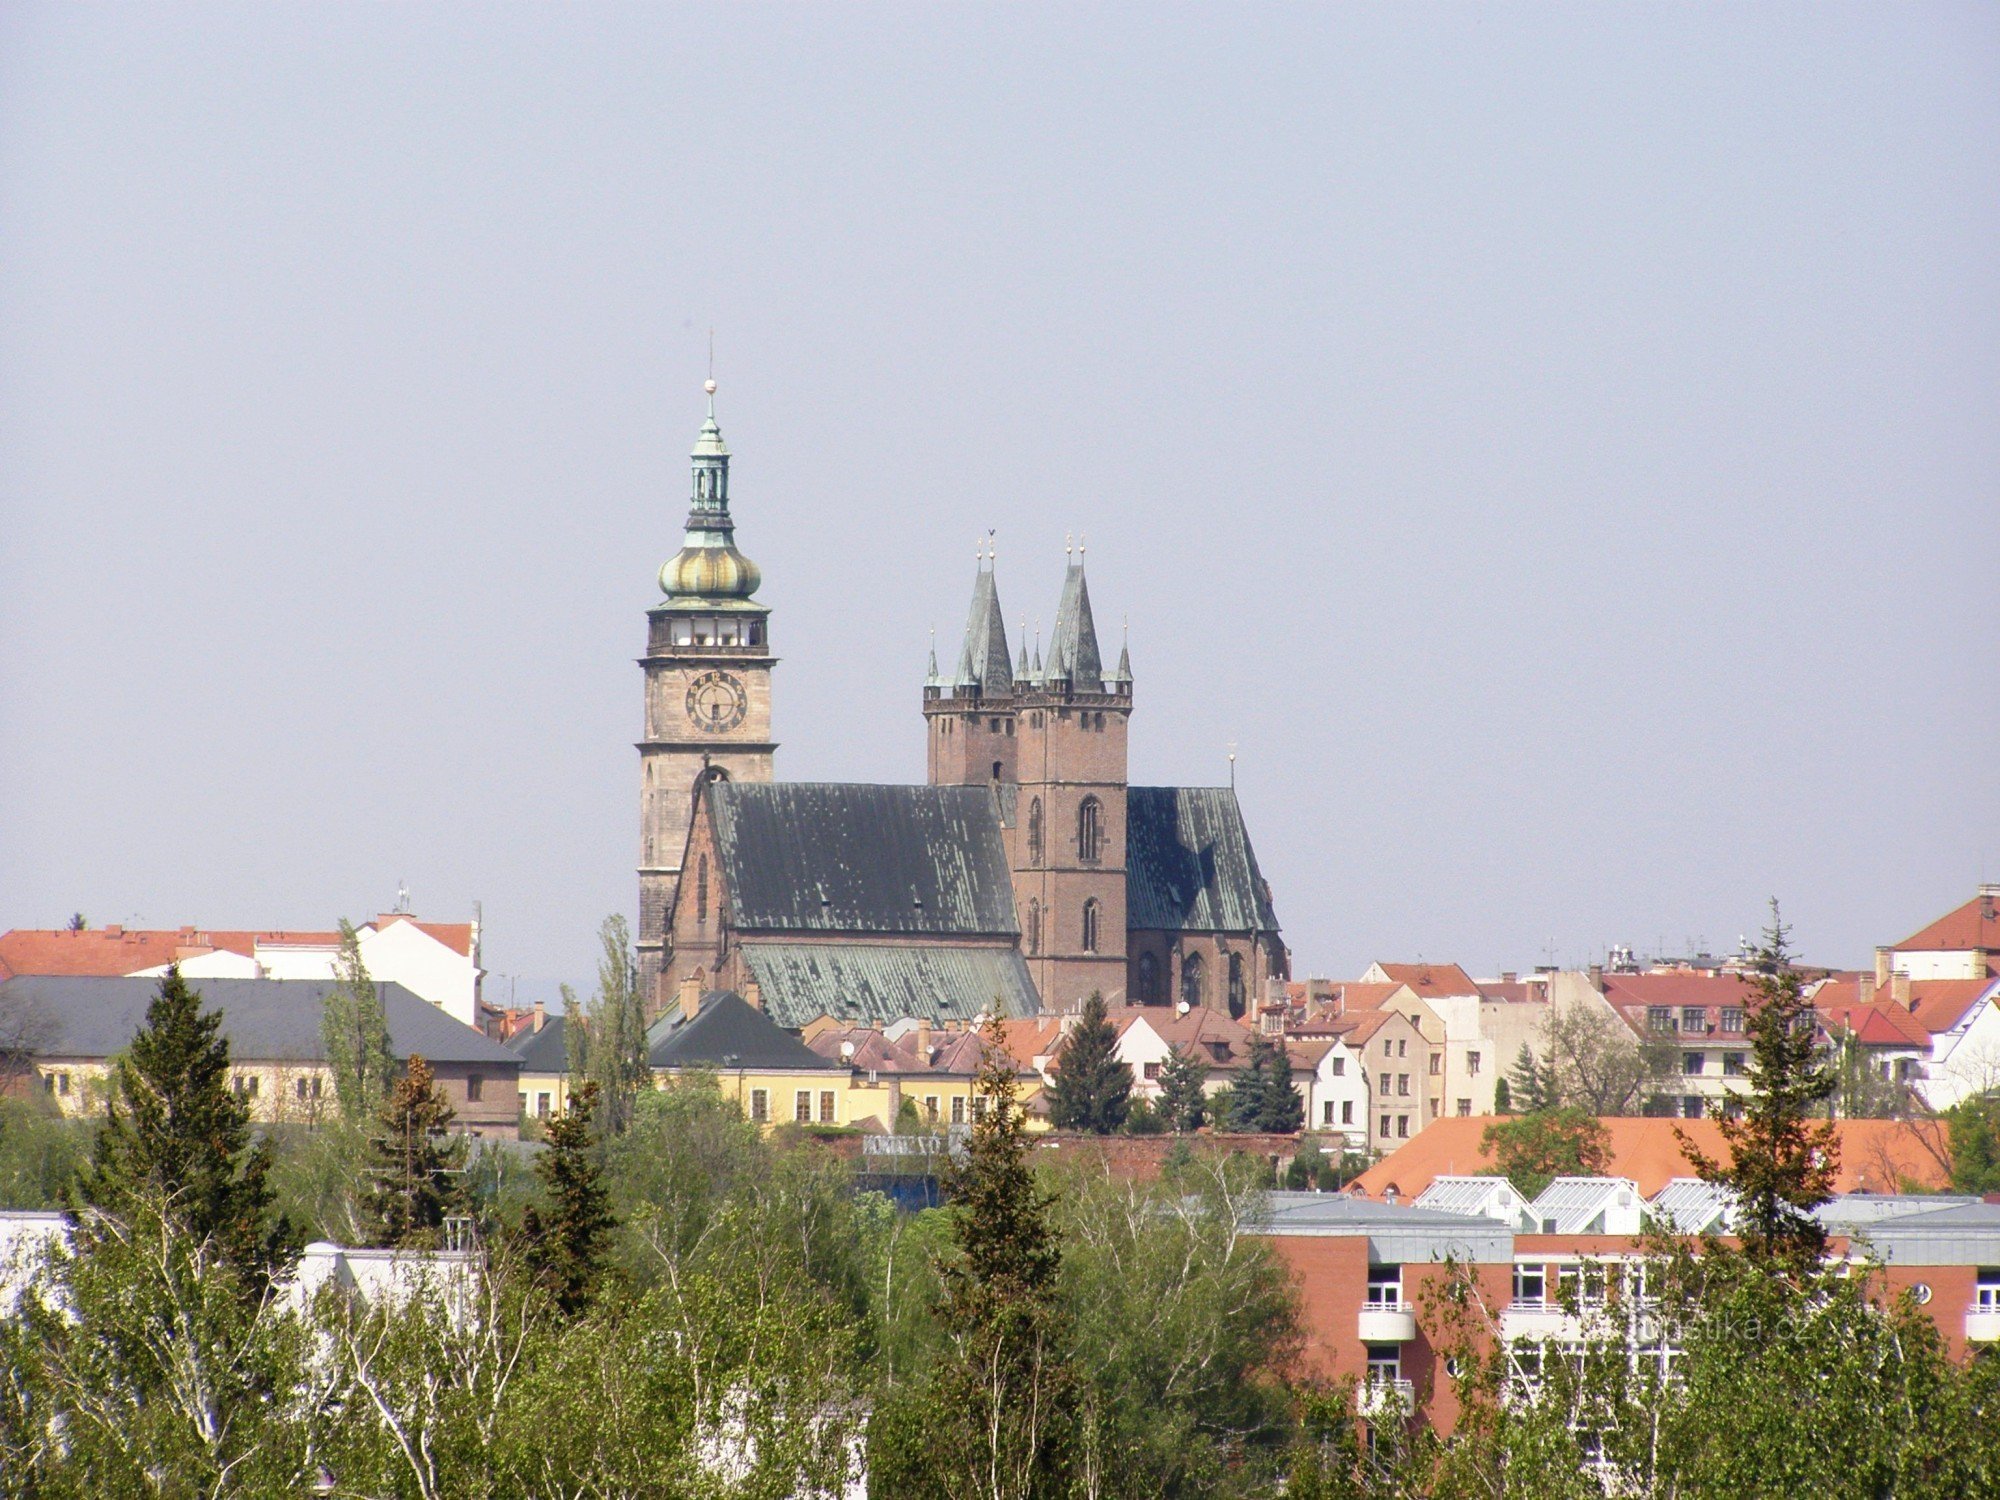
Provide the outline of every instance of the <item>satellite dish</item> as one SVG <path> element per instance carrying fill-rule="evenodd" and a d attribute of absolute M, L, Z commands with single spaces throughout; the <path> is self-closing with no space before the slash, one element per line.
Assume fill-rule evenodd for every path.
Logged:
<path fill-rule="evenodd" d="M 1176 1011 L 1177 1015 L 1184 1016 L 1191 1010 L 1191 1005 L 1187 1000 L 1182 1000 L 1176 1004 Z"/>
<path fill-rule="evenodd" d="M 844 1060 L 851 1060 L 856 1051 L 855 1044 L 851 1041 L 845 1041 L 841 1043 L 840 1050 L 841 1055 Z"/>

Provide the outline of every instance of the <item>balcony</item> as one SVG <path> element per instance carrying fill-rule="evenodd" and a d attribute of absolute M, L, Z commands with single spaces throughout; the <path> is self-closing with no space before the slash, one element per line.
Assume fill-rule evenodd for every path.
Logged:
<path fill-rule="evenodd" d="M 1966 1337 L 1969 1342 L 1987 1343 L 2000 1342 L 2000 1304 L 1974 1304 L 1968 1311 L 1966 1317 Z"/>
<path fill-rule="evenodd" d="M 1357 1339 L 1363 1343 L 1396 1343 L 1412 1341 L 1417 1335 L 1415 1309 L 1407 1303 L 1371 1302 L 1363 1305 L 1358 1316 Z"/>
<path fill-rule="evenodd" d="M 1526 1339 L 1573 1338 L 1577 1335 L 1581 1320 L 1576 1314 L 1566 1311 L 1559 1302 L 1547 1300 L 1516 1300 L 1502 1309 L 1500 1319 L 1502 1337 L 1509 1339 Z"/>
<path fill-rule="evenodd" d="M 1371 1377 L 1357 1389 L 1357 1413 L 1364 1417 L 1375 1417 L 1394 1410 L 1412 1414 L 1415 1408 L 1413 1383 L 1405 1378 L 1383 1379 Z"/>

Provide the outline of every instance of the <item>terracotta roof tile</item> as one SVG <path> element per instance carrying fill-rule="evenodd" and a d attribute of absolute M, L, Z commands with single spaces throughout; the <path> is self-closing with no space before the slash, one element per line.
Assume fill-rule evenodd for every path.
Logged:
<path fill-rule="evenodd" d="M 1395 983 L 1406 985 L 1421 998 L 1480 995 L 1480 987 L 1459 964 L 1399 964 L 1377 963 L 1378 967 Z"/>
<path fill-rule="evenodd" d="M 2000 900 L 1983 892 L 1894 946 L 1897 951 L 1958 951 L 1978 948 L 2000 952 Z"/>
<path fill-rule="evenodd" d="M 1492 1117 L 1447 1117 L 1430 1122 L 1414 1138 L 1356 1179 L 1355 1186 L 1377 1199 L 1393 1184 L 1403 1202 L 1415 1198 L 1438 1176 L 1492 1172 L 1493 1160 L 1480 1146 L 1485 1129 L 1496 1122 Z M 1935 1190 L 1946 1186 L 1945 1172 L 1910 1121 L 1846 1120 L 1835 1122 L 1842 1148 L 1835 1192 L 1894 1191 L 1903 1177 Z M 1703 1151 L 1715 1156 L 1727 1152 L 1714 1121 L 1608 1117 L 1602 1121 L 1609 1138 L 1610 1157 L 1605 1174 L 1632 1178 L 1649 1198 L 1672 1180 L 1693 1175 L 1674 1133 L 1677 1125 Z"/>

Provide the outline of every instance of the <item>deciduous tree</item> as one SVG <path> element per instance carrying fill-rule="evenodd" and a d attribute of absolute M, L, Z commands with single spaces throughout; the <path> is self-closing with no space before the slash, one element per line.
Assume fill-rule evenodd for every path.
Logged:
<path fill-rule="evenodd" d="M 1487 1125 L 1482 1135 L 1481 1150 L 1492 1154 L 1498 1169 L 1525 1198 L 1534 1199 L 1557 1176 L 1586 1176 L 1602 1174 L 1609 1161 L 1609 1137 L 1601 1121 L 1585 1111 L 1573 1107 L 1516 1116 Z"/>
<path fill-rule="evenodd" d="M 343 1117 L 350 1122 L 365 1122 L 379 1109 L 396 1075 L 386 1014 L 376 982 L 371 977 L 361 953 L 358 931 L 345 917 L 340 922 L 341 943 L 334 962 L 335 978 L 325 997 L 322 1018 L 322 1042 Z"/>

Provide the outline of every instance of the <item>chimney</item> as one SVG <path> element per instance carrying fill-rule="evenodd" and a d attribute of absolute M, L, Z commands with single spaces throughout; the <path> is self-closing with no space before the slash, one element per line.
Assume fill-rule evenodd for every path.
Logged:
<path fill-rule="evenodd" d="M 1886 946 L 1878 946 L 1875 950 L 1875 981 L 1878 988 L 1889 983 L 1891 972 L 1891 949 Z"/>
<path fill-rule="evenodd" d="M 1877 979 L 1871 975 L 1863 975 L 1858 982 L 1858 995 L 1859 1003 L 1863 1005 L 1872 1004 L 1876 998 L 1877 988 Z"/>
<path fill-rule="evenodd" d="M 1912 993 L 1910 976 L 1906 972 L 1898 971 L 1891 976 L 1891 991 L 1894 1002 L 1907 1010 L 1914 1011 L 1915 1003 Z"/>
<path fill-rule="evenodd" d="M 754 1009 L 762 1011 L 761 992 L 761 985 L 753 978 L 746 980 L 742 988 L 741 994 L 746 1003 Z"/>
<path fill-rule="evenodd" d="M 547 1016 L 544 999 L 538 998 L 533 1003 L 532 1028 L 533 1032 L 539 1033 L 546 1024 Z"/>
<path fill-rule="evenodd" d="M 1516 983 L 1518 978 L 1518 971 L 1502 971 L 1501 978 L 1502 983 L 1510 985 Z"/>
<path fill-rule="evenodd" d="M 1595 963 L 1590 965 L 1587 972 L 1590 985 L 1594 989 L 1602 992 L 1604 988 L 1604 966 L 1600 963 Z"/>
<path fill-rule="evenodd" d="M 684 1021 L 691 1021 L 698 1015 L 700 1008 L 702 980 L 698 971 L 684 977 L 678 987 L 677 995 Z"/>
<path fill-rule="evenodd" d="M 920 1065 L 927 1068 L 931 1064 L 932 1052 L 932 1022 L 927 1018 L 920 1018 L 916 1030 L 916 1042 Z"/>

